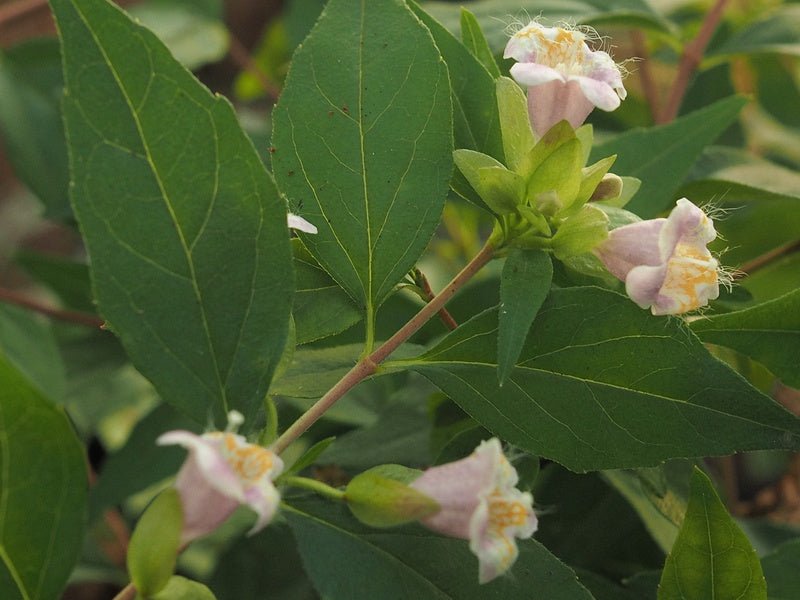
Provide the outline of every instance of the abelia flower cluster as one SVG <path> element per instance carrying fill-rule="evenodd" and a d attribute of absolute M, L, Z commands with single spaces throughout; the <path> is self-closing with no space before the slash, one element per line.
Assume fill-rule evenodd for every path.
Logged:
<path fill-rule="evenodd" d="M 260 446 L 247 443 L 242 436 L 228 432 L 214 432 L 198 435 L 187 431 L 178 430 L 167 432 L 158 438 L 157 443 L 161 445 L 177 444 L 189 449 L 189 454 L 178 474 L 175 486 L 179 493 L 183 510 L 184 522 L 181 541 L 184 545 L 213 531 L 227 519 L 239 505 L 246 505 L 256 512 L 258 518 L 250 533 L 260 531 L 272 520 L 280 501 L 280 494 L 272 482 L 283 470 L 283 461 L 272 452 Z"/>
<path fill-rule="evenodd" d="M 595 106 L 607 112 L 615 110 L 627 94 L 622 81 L 622 71 L 606 51 L 598 50 L 592 51 L 586 43 L 587 35 L 584 31 L 560 27 L 545 27 L 534 21 L 514 32 L 505 49 L 504 57 L 519 61 L 509 69 L 512 76 L 518 83 L 528 87 L 528 106 L 532 127 L 537 135 L 541 136 L 560 120 L 566 120 L 575 128 L 581 125 Z"/>
<path fill-rule="evenodd" d="M 719 297 L 720 265 L 706 247 L 717 235 L 712 221 L 703 211 L 685 198 L 680 198 L 668 217 L 643 221 L 623 226 L 610 231 L 608 238 L 594 250 L 610 272 L 625 283 L 627 293 L 641 308 L 650 308 L 653 315 L 679 314 L 691 311 L 706 305 L 708 301 Z"/>
<path fill-rule="evenodd" d="M 537 519 L 533 511 L 531 494 L 517 489 L 518 475 L 503 453 L 498 439 L 494 438 L 481 443 L 471 455 L 461 460 L 430 468 L 410 484 L 413 488 L 433 498 L 441 507 L 439 511 L 421 521 L 427 527 L 445 535 L 470 540 L 470 549 L 479 558 L 479 582 L 486 583 L 506 572 L 516 560 L 518 553 L 515 538 L 530 538 L 537 529 Z"/>

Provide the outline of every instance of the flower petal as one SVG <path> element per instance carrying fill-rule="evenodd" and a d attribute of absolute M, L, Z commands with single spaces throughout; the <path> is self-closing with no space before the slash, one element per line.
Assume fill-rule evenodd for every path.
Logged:
<path fill-rule="evenodd" d="M 564 77 L 556 70 L 547 66 L 530 62 L 518 62 L 511 67 L 510 73 L 515 80 L 519 83 L 526 86 L 535 86 L 554 81 L 565 81 Z"/>
<path fill-rule="evenodd" d="M 587 100 L 597 107 L 605 111 L 612 111 L 619 107 L 621 102 L 620 98 L 612 87 L 608 83 L 585 76 L 571 76 L 569 79 L 577 82 Z"/>
<path fill-rule="evenodd" d="M 287 223 L 290 228 L 305 232 L 311 234 L 318 234 L 318 228 L 306 220 L 298 215 L 287 213 Z"/>
<path fill-rule="evenodd" d="M 714 240 L 717 235 L 713 224 L 704 211 L 685 198 L 681 198 L 676 203 L 676 207 L 672 210 L 662 231 L 659 243 L 662 258 L 665 262 L 672 256 L 678 244 L 691 244 L 705 251 L 705 257 L 710 257 L 710 253 L 705 250 L 705 245 Z"/>
<path fill-rule="evenodd" d="M 710 299 L 715 299 L 719 296 L 718 263 L 715 258 L 700 259 L 689 256 L 683 253 L 695 250 L 694 245 L 679 246 L 679 251 L 667 264 L 665 278 L 657 297 L 650 310 L 654 315 L 679 314 L 691 311 L 706 305 Z"/>
<path fill-rule="evenodd" d="M 642 308 L 647 308 L 658 302 L 659 292 L 666 277 L 667 265 L 652 266 L 646 265 L 640 265 L 630 270 L 625 280 L 626 288 L 626 292 L 633 301 Z"/>
<path fill-rule="evenodd" d="M 595 249 L 595 253 L 603 262 L 608 270 L 617 278 L 624 282 L 632 268 L 641 265 L 657 266 L 662 263 L 659 248 L 660 232 L 667 220 L 662 218 L 642 221 L 619 227 L 610 231 L 608 238 Z"/>
<path fill-rule="evenodd" d="M 594 108 L 593 104 L 586 99 L 577 83 L 572 81 L 566 83 L 559 79 L 533 87 L 528 89 L 528 109 L 533 129 L 537 136 L 542 137 L 556 124 L 562 120 L 567 120 L 573 128 L 579 127 L 585 120 Z"/>
<path fill-rule="evenodd" d="M 254 486 L 245 491 L 246 503 L 258 516 L 256 522 L 247 535 L 252 535 L 263 529 L 273 518 L 278 508 L 280 501 L 280 494 L 271 482 L 267 481 L 260 486 Z"/>

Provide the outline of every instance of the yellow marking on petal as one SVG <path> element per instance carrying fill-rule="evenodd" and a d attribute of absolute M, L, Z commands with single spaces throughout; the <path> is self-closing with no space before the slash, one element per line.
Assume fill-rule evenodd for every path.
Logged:
<path fill-rule="evenodd" d="M 696 309 L 707 304 L 709 291 L 718 287 L 719 280 L 718 271 L 718 264 L 715 259 L 704 256 L 698 251 L 683 250 L 681 256 L 677 254 L 668 260 L 665 279 L 659 293 L 666 296 L 675 302 L 677 307 L 674 311 L 676 315 Z"/>

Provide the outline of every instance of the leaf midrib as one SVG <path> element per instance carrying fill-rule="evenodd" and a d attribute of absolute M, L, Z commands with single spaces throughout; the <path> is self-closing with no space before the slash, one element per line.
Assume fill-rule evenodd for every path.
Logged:
<path fill-rule="evenodd" d="M 152 154 L 139 117 L 123 84 L 103 45 L 95 33 L 81 9 L 75 2 L 71 3 L 102 56 L 130 112 L 144 149 L 147 162 L 161 192 L 162 199 L 174 225 L 190 271 L 190 282 L 200 309 L 203 327 L 209 352 L 214 368 L 214 372 L 225 414 L 229 410 L 226 390 L 220 376 L 220 372 L 215 350 L 212 341 L 203 298 L 198 286 L 194 263 L 192 256 L 159 172 L 153 160 Z M 145 46 L 148 53 L 151 51 Z"/>

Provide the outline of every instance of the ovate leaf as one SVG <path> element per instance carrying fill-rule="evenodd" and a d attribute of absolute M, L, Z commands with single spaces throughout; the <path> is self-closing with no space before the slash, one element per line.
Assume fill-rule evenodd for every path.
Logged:
<path fill-rule="evenodd" d="M 800 365 L 797 360 L 800 355 L 800 290 L 796 290 L 774 300 L 743 310 L 698 320 L 692 323 L 692 328 L 703 341 L 731 348 L 762 363 L 786 384 L 793 387 L 800 387 Z"/>
<path fill-rule="evenodd" d="M 767 600 L 766 584 L 758 557 L 746 536 L 731 518 L 718 496 L 709 478 L 696 468 L 692 476 L 690 496 L 685 518 L 665 565 L 658 591 L 658 600 L 726 600 L 735 598 L 742 600 Z"/>
<path fill-rule="evenodd" d="M 476 18 L 469 10 L 462 8 L 460 21 L 462 41 L 467 48 L 484 66 L 495 79 L 501 76 L 499 68 L 490 47 Z"/>
<path fill-rule="evenodd" d="M 675 193 L 704 148 L 710 144 L 737 119 L 739 112 L 747 101 L 743 97 L 735 96 L 717 102 L 707 107 L 684 116 L 671 123 L 650 128 L 641 128 L 630 130 L 594 147 L 591 156 L 593 161 L 614 154 L 618 154 L 614 169 L 615 174 L 636 177 L 642 181 L 641 189 L 625 208 L 644 218 L 651 218 L 669 207 Z"/>
<path fill-rule="evenodd" d="M 292 267 L 285 207 L 228 102 L 205 89 L 169 55 L 162 42 L 105 0 L 53 0 L 52 4 L 61 36 L 67 89 L 64 104 L 73 183 L 72 200 L 91 259 L 93 283 L 99 309 L 113 331 L 118 334 L 137 368 L 152 381 L 164 399 L 204 424 L 212 415 L 221 426 L 229 409 L 240 410 L 251 424 L 264 396 L 285 343 L 292 292 Z"/>
<path fill-rule="evenodd" d="M 800 538 L 782 544 L 771 553 L 762 559 L 763 572 L 768 584 L 768 600 L 792 600 L 800 586 L 800 571 L 797 567 L 800 562 Z"/>
<path fill-rule="evenodd" d="M 313 31 L 296 52 L 280 101 L 274 112 L 273 167 L 278 185 L 292 203 L 303 203 L 302 215 L 318 227 L 319 234 L 300 236 L 321 266 L 345 289 L 366 314 L 369 338 L 378 306 L 416 262 L 438 224 L 452 169 L 452 112 L 447 70 L 428 31 L 401 1 L 393 0 L 331 0 Z"/>
<path fill-rule="evenodd" d="M 360 524 L 342 506 L 312 498 L 292 499 L 285 513 L 296 539 L 308 573 L 321 595 L 333 599 L 360 600 L 414 598 L 437 600 L 488 600 L 524 597 L 533 600 L 590 600 L 592 595 L 577 581 L 575 573 L 534 540 L 519 541 L 520 555 L 509 576 L 499 578 L 482 586 L 478 584 L 478 562 L 468 549 L 468 541 L 442 537 L 416 526 L 393 530 L 375 530 Z"/>
<path fill-rule="evenodd" d="M 539 250 L 513 249 L 508 255 L 502 272 L 500 286 L 501 303 L 499 311 L 498 350 L 498 380 L 502 385 L 515 365 L 524 344 L 529 329 L 541 305 L 549 292 L 553 274 L 552 262 L 548 254 Z"/>
<path fill-rule="evenodd" d="M 0 488 L 0 597 L 6 600 L 43 600 L 59 597 L 80 553 L 82 543 L 87 482 L 87 470 L 82 448 L 64 412 L 45 399 L 4 359 L 0 358 Z"/>
<path fill-rule="evenodd" d="M 459 327 L 419 359 L 397 363 L 422 373 L 486 428 L 502 438 L 534 454 L 556 460 L 574 471 L 654 465 L 668 458 L 729 454 L 736 451 L 800 447 L 800 421 L 708 353 L 701 342 L 680 322 L 651 316 L 625 297 L 599 288 L 554 289 L 537 314 L 516 366 L 501 389 L 497 383 L 496 339 L 498 328 L 497 311 L 487 311 Z"/>

